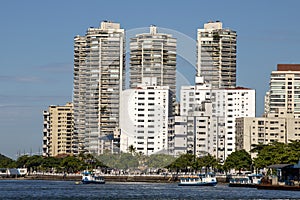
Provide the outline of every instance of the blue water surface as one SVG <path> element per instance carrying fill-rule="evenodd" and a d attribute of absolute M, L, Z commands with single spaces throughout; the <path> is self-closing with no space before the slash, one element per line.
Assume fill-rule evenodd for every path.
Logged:
<path fill-rule="evenodd" d="M 72 181 L 48 181 L 26 180 L 0 180 L 0 199 L 82 199 L 210 199 L 208 200 L 215 199 L 300 199 L 300 191 L 289 191 L 267 190 L 258 190 L 254 188 L 235 188 L 229 187 L 225 184 L 219 184 L 215 187 L 181 187 L 174 183 L 115 183 L 111 182 L 101 185 L 83 184 L 77 185 Z"/>

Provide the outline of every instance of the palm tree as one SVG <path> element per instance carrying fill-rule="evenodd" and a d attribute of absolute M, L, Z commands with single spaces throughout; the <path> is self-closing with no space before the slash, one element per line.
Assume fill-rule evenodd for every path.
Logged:
<path fill-rule="evenodd" d="M 130 154 L 135 155 L 136 151 L 136 148 L 132 145 L 131 144 L 128 148 L 129 153 L 132 153 Z"/>

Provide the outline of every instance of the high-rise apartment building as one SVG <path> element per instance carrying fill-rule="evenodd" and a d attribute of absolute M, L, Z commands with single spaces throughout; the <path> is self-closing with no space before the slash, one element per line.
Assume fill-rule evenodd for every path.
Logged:
<path fill-rule="evenodd" d="M 44 116 L 43 125 L 43 156 L 55 156 L 63 154 L 67 154 L 70 155 L 76 153 L 76 149 L 74 149 L 74 145 L 73 141 L 75 141 L 73 130 L 74 129 L 73 122 L 73 107 L 72 103 L 68 103 L 64 106 L 49 106 L 48 110 L 43 112 L 43 118 Z"/>
<path fill-rule="evenodd" d="M 173 131 L 174 129 L 173 137 L 171 137 L 169 141 L 173 145 L 168 145 L 174 148 L 170 151 L 173 155 L 177 156 L 181 154 L 185 154 L 188 153 L 196 155 L 197 157 L 206 155 L 209 151 L 210 146 L 210 142 L 209 138 L 211 126 L 212 112 L 212 101 L 203 101 L 201 105 L 200 105 L 194 110 L 189 112 L 187 116 L 181 115 L 183 116 L 177 116 L 173 117 L 174 121 L 174 126 Z"/>
<path fill-rule="evenodd" d="M 74 84 L 73 97 L 74 107 L 75 133 L 78 134 L 78 146 L 79 152 L 84 152 L 100 154 L 105 150 L 112 150 L 112 146 L 114 131 L 119 127 L 119 112 L 120 94 L 125 86 L 125 40 L 124 29 L 120 29 L 120 24 L 111 22 L 104 21 L 99 28 L 89 28 L 84 36 L 76 36 L 74 39 Z"/>
<path fill-rule="evenodd" d="M 169 86 L 157 86 L 155 83 L 155 77 L 153 77 L 148 79 L 147 83 L 151 82 L 151 85 L 147 84 L 140 85 L 135 89 L 130 89 L 122 91 L 122 98 L 120 107 L 120 117 L 121 141 L 120 148 L 122 152 L 128 152 L 128 148 L 132 145 L 136 150 L 137 152 L 141 152 L 145 155 L 150 155 L 156 153 L 162 153 L 167 154 L 169 153 L 168 140 L 168 120 L 172 113 L 171 94 Z"/>
<path fill-rule="evenodd" d="M 181 89 L 181 95 L 180 116 L 200 116 L 195 111 L 203 109 L 203 103 L 211 101 L 212 104 L 211 115 L 207 111 L 206 114 L 202 113 L 203 116 L 209 116 L 210 120 L 203 121 L 203 130 L 205 127 L 207 122 L 209 122 L 210 126 L 207 130 L 208 133 L 202 135 L 202 140 L 208 141 L 203 145 L 208 145 L 206 146 L 201 146 L 209 153 L 224 161 L 231 153 L 235 151 L 235 119 L 238 117 L 255 117 L 255 90 L 240 87 L 223 89 L 211 88 L 209 84 L 205 84 L 200 78 L 202 77 L 197 77 L 196 84 L 195 86 L 183 86 Z M 194 134 L 198 133 L 195 125 Z M 199 130 L 198 132 L 205 132 Z M 198 139 L 196 144 L 198 146 Z"/>
<path fill-rule="evenodd" d="M 270 81 L 270 89 L 267 93 L 265 100 L 265 114 L 278 112 L 278 108 L 279 109 L 283 108 L 289 114 L 294 114 L 295 117 L 298 118 L 300 117 L 300 64 L 277 64 L 277 71 L 272 71 Z"/>
<path fill-rule="evenodd" d="M 171 36 L 170 34 L 158 33 L 156 26 L 150 26 L 150 33 L 137 34 L 136 37 L 130 39 L 130 88 L 135 88 L 142 83 L 143 77 L 156 77 L 157 86 L 169 86 L 174 96 L 173 99 L 175 104 L 176 84 L 176 39 Z"/>
<path fill-rule="evenodd" d="M 198 29 L 197 34 L 197 77 L 204 77 L 205 82 L 210 83 L 213 88 L 231 88 L 236 86 L 236 39 L 237 35 L 235 31 L 228 29 L 223 28 L 221 22 L 218 21 L 214 22 L 209 22 L 205 24 L 203 29 Z"/>

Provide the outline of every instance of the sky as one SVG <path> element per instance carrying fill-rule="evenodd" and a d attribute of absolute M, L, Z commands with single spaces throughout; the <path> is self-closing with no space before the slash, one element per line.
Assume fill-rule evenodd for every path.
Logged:
<path fill-rule="evenodd" d="M 187 0 L 183 1 L 175 0 L 153 0 L 149 1 L 135 0 L 93 0 L 75 0 L 69 1 L 53 0 L 49 1 L 31 0 L 24 1 L 10 0 L 2 0 L 0 8 L 0 107 L 0 153 L 15 159 L 19 153 L 27 153 L 32 154 L 41 152 L 43 131 L 43 110 L 47 110 L 49 105 L 62 105 L 72 101 L 73 73 L 73 38 L 77 35 L 84 35 L 88 27 L 98 27 L 101 21 L 108 20 L 120 23 L 129 35 L 154 24 L 162 30 L 169 30 L 178 37 L 184 36 L 183 44 L 196 40 L 197 29 L 202 28 L 205 22 L 218 20 L 223 23 L 223 27 L 237 31 L 237 85 L 256 89 L 256 116 L 263 114 L 264 96 L 269 86 L 270 73 L 281 63 L 300 63 L 300 14 L 299 10 L 300 1 L 294 0 L 255 0 L 249 1 L 229 0 L 225 1 L 219 0 Z M 193 44 L 179 50 L 177 69 L 184 77 L 184 83 L 194 83 L 193 66 L 196 62 L 195 53 Z"/>

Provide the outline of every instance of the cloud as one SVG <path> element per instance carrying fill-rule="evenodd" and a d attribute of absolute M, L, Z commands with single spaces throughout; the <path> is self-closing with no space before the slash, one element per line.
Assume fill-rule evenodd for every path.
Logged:
<path fill-rule="evenodd" d="M 68 98 L 71 96 L 65 95 L 0 95 L 0 106 L 3 105 L 11 105 L 15 104 L 12 102 L 26 102 L 43 101 L 45 100 L 50 101 L 55 100 L 59 99 L 59 100 Z M 5 102 L 4 104 L 2 103 Z"/>
<path fill-rule="evenodd" d="M 0 76 L 0 82 L 13 82 L 28 83 L 32 83 L 41 82 L 41 79 L 39 77 L 31 76 Z"/>
<path fill-rule="evenodd" d="M 44 65 L 36 67 L 39 69 L 39 70 L 48 72 L 59 73 L 65 73 L 63 72 L 72 73 L 73 71 L 73 64 L 71 63 L 51 63 Z"/>

